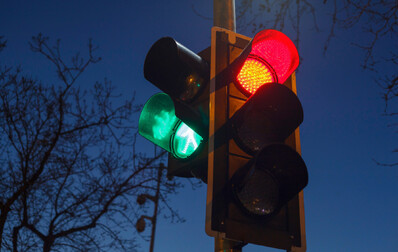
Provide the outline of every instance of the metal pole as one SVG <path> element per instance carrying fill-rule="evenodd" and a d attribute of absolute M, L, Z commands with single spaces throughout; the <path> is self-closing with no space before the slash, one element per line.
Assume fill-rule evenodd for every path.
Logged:
<path fill-rule="evenodd" d="M 157 219 L 158 205 L 160 193 L 160 189 L 162 174 L 164 167 L 163 163 L 160 163 L 159 170 L 158 168 L 157 186 L 156 191 L 154 205 L 155 203 L 154 209 L 154 213 L 152 218 L 152 229 L 151 233 L 150 250 L 148 251 L 153 252 L 154 250 L 154 244 L 156 227 Z"/>
<path fill-rule="evenodd" d="M 235 0 L 213 0 L 213 21 L 214 19 L 213 25 L 216 26 L 230 30 L 234 32 L 236 31 L 235 7 Z"/>
<path fill-rule="evenodd" d="M 220 237 L 215 237 L 215 252 L 242 252 L 242 247 L 246 244 L 244 244 L 241 242 L 224 239 Z"/>
<path fill-rule="evenodd" d="M 219 27 L 227 29 L 236 32 L 235 6 L 235 0 L 213 0 L 213 21 L 214 19 L 213 25 Z M 242 252 L 242 243 L 225 239 L 221 237 L 215 237 L 215 241 L 214 252 Z"/>

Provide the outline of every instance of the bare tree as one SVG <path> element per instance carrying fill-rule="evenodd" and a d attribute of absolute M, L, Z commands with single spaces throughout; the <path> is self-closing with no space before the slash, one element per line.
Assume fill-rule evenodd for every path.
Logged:
<path fill-rule="evenodd" d="M 91 65 L 96 63 L 101 59 L 94 55 L 96 49 L 90 39 L 88 46 L 88 56 L 86 60 L 77 53 L 68 64 L 61 55 L 60 40 L 50 47 L 48 38 L 40 35 L 33 37 L 30 44 L 31 50 L 47 58 L 55 68 L 58 78 L 58 84 L 46 85 L 31 77 L 24 75 L 21 69 L 2 66 L 0 75 L 0 249 L 8 251 L 108 251 L 112 249 L 127 251 L 134 251 L 136 244 L 132 232 L 140 210 L 132 203 L 141 192 L 147 192 L 155 189 L 153 183 L 156 179 L 150 171 L 157 168 L 163 153 L 151 158 L 137 152 L 135 148 L 136 131 L 132 117 L 141 107 L 134 105 L 134 98 L 124 102 L 117 96 L 110 81 L 97 82 L 90 91 L 82 90 L 77 83 L 78 78 Z M 0 36 L 0 52 L 6 45 L 6 41 Z M 127 228 L 131 232 L 123 233 Z"/>
<path fill-rule="evenodd" d="M 334 16 L 336 16 L 336 22 L 344 29 L 349 29 L 360 28 L 368 35 L 366 41 L 353 41 L 353 44 L 363 50 L 364 56 L 361 64 L 363 68 L 368 70 L 376 74 L 375 82 L 383 89 L 382 97 L 385 102 L 384 116 L 389 116 L 394 120 L 398 115 L 398 54 L 398 0 L 393 0 L 359 1 L 347 0 L 340 6 L 338 5 L 339 1 L 333 0 L 334 10 Z M 388 166 L 398 166 L 398 163 L 381 163 L 376 161 L 379 165 Z M 389 45 L 387 52 L 379 50 L 387 45 Z M 398 124 L 393 122 L 390 126 L 394 127 L 398 126 Z M 392 151 L 397 153 L 398 149 Z"/>

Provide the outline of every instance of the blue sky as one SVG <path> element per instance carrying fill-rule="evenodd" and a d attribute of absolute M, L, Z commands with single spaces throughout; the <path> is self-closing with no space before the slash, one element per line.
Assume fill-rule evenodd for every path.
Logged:
<path fill-rule="evenodd" d="M 365 71 L 359 66 L 364 52 L 351 45 L 351 41 L 362 41 L 366 39 L 362 30 L 340 31 L 324 57 L 322 53 L 323 44 L 327 36 L 328 15 L 318 15 L 321 32 L 314 32 L 309 20 L 304 20 L 299 54 L 304 58 L 298 69 L 297 80 L 298 94 L 304 109 L 304 121 L 300 127 L 302 154 L 309 170 L 309 185 L 304 189 L 307 247 L 307 251 L 396 251 L 398 244 L 398 199 L 398 167 L 379 167 L 374 160 L 387 163 L 396 161 L 398 157 L 391 152 L 398 144 L 397 132 L 387 125 L 394 123 L 391 118 L 383 116 L 384 103 L 381 97 L 382 91 L 374 81 L 375 75 Z M 171 36 L 196 53 L 210 45 L 210 31 L 213 22 L 195 14 L 192 7 L 203 16 L 212 17 L 212 1 L 177 0 L 165 1 L 122 0 L 108 1 L 103 0 L 91 1 L 43 1 L 2 0 L 0 4 L 0 32 L 8 41 L 8 46 L 1 56 L 1 64 L 21 65 L 24 70 L 41 80 L 51 82 L 55 74 L 49 63 L 29 50 L 28 39 L 40 32 L 54 40 L 60 38 L 65 55 L 78 51 L 84 52 L 89 38 L 99 45 L 98 53 L 103 61 L 88 69 L 78 84 L 87 88 L 96 80 L 109 78 L 126 98 L 137 92 L 137 103 L 143 103 L 159 90 L 143 78 L 143 66 L 146 53 L 155 41 L 164 36 Z M 186 187 L 172 198 L 172 204 L 187 221 L 182 224 L 172 224 L 162 218 L 157 225 L 155 251 L 213 251 L 214 240 L 204 233 L 206 186 L 192 191 L 188 182 Z M 244 252 L 279 251 L 271 248 L 249 245 L 244 248 Z M 140 139 L 141 151 L 152 153 L 153 147 L 147 140 Z M 142 251 L 148 251 L 149 243 L 138 237 Z M 380 45 L 380 53 L 389 49 L 390 43 Z M 252 36 L 249 31 L 243 31 L 237 30 L 247 36 Z M 287 31 L 287 35 L 293 38 L 294 34 Z"/>

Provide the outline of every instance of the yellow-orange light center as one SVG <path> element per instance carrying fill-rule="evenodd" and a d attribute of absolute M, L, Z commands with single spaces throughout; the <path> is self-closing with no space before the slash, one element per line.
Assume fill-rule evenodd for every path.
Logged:
<path fill-rule="evenodd" d="M 243 88 L 252 94 L 254 94 L 259 87 L 264 84 L 274 82 L 273 76 L 271 72 L 267 66 L 259 60 L 251 58 L 248 58 L 245 62 L 242 68 L 237 77 L 238 81 Z"/>

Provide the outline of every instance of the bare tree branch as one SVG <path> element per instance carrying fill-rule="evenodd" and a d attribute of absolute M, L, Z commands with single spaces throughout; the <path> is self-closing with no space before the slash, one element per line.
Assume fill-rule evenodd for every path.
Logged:
<path fill-rule="evenodd" d="M 139 193 L 154 190 L 153 183 L 156 178 L 151 172 L 164 155 L 164 151 L 149 159 L 135 148 L 137 134 L 133 116 L 141 106 L 134 105 L 134 97 L 121 103 L 121 96 L 115 94 L 115 89 L 109 80 L 94 83 L 90 92 L 79 89 L 78 79 L 90 65 L 97 63 L 101 59 L 94 55 L 96 48 L 89 39 L 87 59 L 75 54 L 69 62 L 64 60 L 59 39 L 52 45 L 47 37 L 40 34 L 33 37 L 30 46 L 31 50 L 46 58 L 53 65 L 58 77 L 58 83 L 54 85 L 46 85 L 23 74 L 21 69 L 6 67 L 0 68 L 0 229 L 0 249 L 22 251 L 42 249 L 44 251 L 86 250 L 107 251 L 115 249 L 132 252 L 136 246 L 133 234 L 127 237 L 121 234 L 128 229 L 133 230 L 137 207 L 132 207 L 131 202 Z M 0 51 L 5 45 L 5 40 L 0 36 Z"/>

